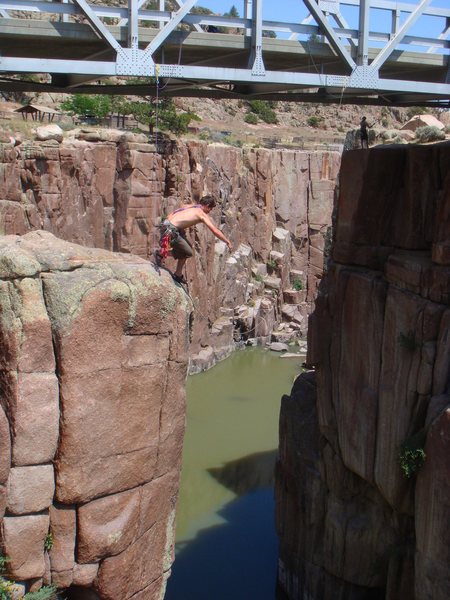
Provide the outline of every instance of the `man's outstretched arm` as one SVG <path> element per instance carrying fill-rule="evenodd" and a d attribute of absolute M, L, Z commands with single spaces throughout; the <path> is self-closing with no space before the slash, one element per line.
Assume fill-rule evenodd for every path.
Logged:
<path fill-rule="evenodd" d="M 202 213 L 201 218 L 200 216 L 202 222 L 210 229 L 217 238 L 225 242 L 227 245 L 230 251 L 232 250 L 232 245 L 230 241 L 213 223 L 209 217 L 204 213 Z"/>

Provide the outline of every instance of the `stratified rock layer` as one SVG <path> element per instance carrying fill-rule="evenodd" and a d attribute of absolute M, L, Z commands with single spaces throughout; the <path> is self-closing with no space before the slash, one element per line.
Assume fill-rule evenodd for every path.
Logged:
<path fill-rule="evenodd" d="M 0 455 L 1 533 L 2 553 L 8 557 L 8 575 L 15 580 L 24 580 L 30 585 L 45 582 L 64 588 L 75 586 L 93 590 L 99 600 L 126 600 L 141 593 L 146 600 L 159 599 L 170 571 L 173 542 L 173 524 L 185 420 L 184 389 L 187 367 L 189 299 L 164 271 L 158 274 L 150 264 L 139 257 L 83 247 L 59 240 L 48 232 L 38 231 L 21 236 L 5 236 L 0 239 L 0 327 L 2 392 L 0 399 Z"/>
<path fill-rule="evenodd" d="M 194 258 L 186 263 L 191 297 L 196 299 L 191 339 L 191 371 L 203 370 L 230 353 L 239 339 L 286 342 L 306 333 L 307 320 L 323 270 L 324 250 L 328 241 L 335 185 L 340 162 L 339 153 L 235 148 L 221 144 L 207 144 L 202 142 L 168 143 L 158 151 L 141 135 L 105 130 L 97 132 L 78 132 L 77 137 L 67 137 L 62 141 L 25 142 L 18 147 L 0 146 L 0 232 L 21 235 L 33 229 L 46 229 L 61 238 L 87 246 L 132 253 L 147 259 L 158 243 L 160 219 L 182 203 L 198 200 L 204 194 L 213 194 L 221 202 L 211 216 L 233 242 L 233 254 L 204 227 L 199 226 L 189 234 L 195 250 Z"/>
<path fill-rule="evenodd" d="M 450 460 L 450 144 L 427 146 L 394 147 L 344 153 L 340 178 L 340 191 L 336 203 L 336 226 L 332 256 L 327 274 L 322 281 L 314 313 L 310 317 L 308 361 L 316 369 L 298 378 L 290 397 L 283 397 L 280 424 L 280 453 L 277 471 L 277 520 L 280 539 L 279 583 L 291 599 L 319 599 L 447 600 L 450 596 L 449 548 Z M 404 443 L 426 461 L 421 468 L 405 451 Z M 413 476 L 406 479 L 404 470 Z"/>

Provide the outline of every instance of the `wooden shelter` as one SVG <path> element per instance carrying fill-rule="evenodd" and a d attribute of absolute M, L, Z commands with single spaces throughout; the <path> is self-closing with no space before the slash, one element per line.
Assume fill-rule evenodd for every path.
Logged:
<path fill-rule="evenodd" d="M 31 115 L 32 119 L 36 121 L 43 121 L 47 118 L 48 122 L 52 122 L 56 116 L 60 117 L 61 113 L 56 110 L 52 108 L 30 103 L 30 104 L 18 108 L 14 111 L 22 114 L 23 119 L 28 119 L 28 115 Z"/>

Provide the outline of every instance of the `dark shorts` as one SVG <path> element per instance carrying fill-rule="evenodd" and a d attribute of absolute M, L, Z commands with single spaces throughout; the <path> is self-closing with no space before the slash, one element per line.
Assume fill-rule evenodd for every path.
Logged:
<path fill-rule="evenodd" d="M 177 259 L 184 258 L 192 257 L 193 254 L 192 247 L 188 241 L 183 231 L 179 231 L 179 237 L 173 241 L 172 241 L 171 245 L 172 249 L 172 256 Z"/>
<path fill-rule="evenodd" d="M 162 226 L 162 236 L 169 232 L 170 245 L 172 249 L 172 256 L 177 259 L 186 258 L 192 257 L 193 253 L 192 247 L 190 243 L 189 243 L 183 230 L 180 230 L 174 226 L 169 222 L 169 221 L 165 220 Z"/>

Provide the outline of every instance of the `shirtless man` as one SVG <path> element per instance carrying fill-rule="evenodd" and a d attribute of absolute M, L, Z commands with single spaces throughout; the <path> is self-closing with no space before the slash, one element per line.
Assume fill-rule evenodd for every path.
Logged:
<path fill-rule="evenodd" d="M 188 204 L 184 205 L 168 215 L 161 225 L 161 237 L 160 244 L 163 245 L 164 236 L 168 236 L 168 240 L 172 248 L 172 256 L 177 259 L 177 265 L 173 277 L 176 282 L 182 283 L 186 283 L 182 273 L 186 260 L 193 255 L 191 244 L 188 241 L 185 234 L 186 229 L 199 223 L 204 223 L 213 233 L 217 238 L 225 242 L 229 249 L 232 250 L 232 244 L 226 237 L 213 223 L 208 215 L 215 206 L 215 199 L 211 196 L 203 196 L 198 204 Z M 161 260 L 162 256 L 161 251 L 156 251 L 157 259 Z"/>
<path fill-rule="evenodd" d="M 363 150 L 364 148 L 368 149 L 369 145 L 368 129 L 372 128 L 373 126 L 374 125 L 368 125 L 367 120 L 365 116 L 361 119 L 360 125 L 360 129 L 361 147 Z"/>

